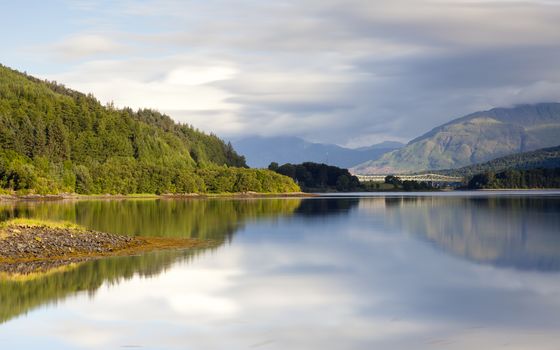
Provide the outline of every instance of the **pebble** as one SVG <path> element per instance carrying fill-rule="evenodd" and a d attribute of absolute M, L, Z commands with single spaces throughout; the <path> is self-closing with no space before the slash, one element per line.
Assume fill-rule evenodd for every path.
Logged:
<path fill-rule="evenodd" d="M 135 244 L 132 237 L 89 230 L 85 231 L 77 231 L 72 229 L 60 228 L 52 228 L 44 226 L 22 226 L 10 227 L 5 230 L 5 237 L 0 240 L 0 259 L 16 259 L 37 258 L 41 259 L 53 257 L 65 257 L 69 251 L 73 255 L 96 253 L 103 253 L 125 248 Z"/>

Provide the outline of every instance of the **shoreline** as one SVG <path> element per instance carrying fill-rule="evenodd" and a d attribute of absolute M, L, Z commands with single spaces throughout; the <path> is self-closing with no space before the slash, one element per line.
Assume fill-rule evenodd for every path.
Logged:
<path fill-rule="evenodd" d="M 92 195 L 72 194 L 52 194 L 44 195 L 32 194 L 26 195 L 8 194 L 0 195 L 0 202 L 38 201 L 84 200 L 115 200 L 138 199 L 214 199 L 223 198 L 242 199 L 275 198 L 298 198 L 317 197 L 317 194 L 301 192 L 285 193 L 269 193 L 246 192 L 242 193 L 219 193 L 215 194 L 211 193 L 199 194 L 135 194 L 121 195 L 123 194 L 96 194 Z"/>
<path fill-rule="evenodd" d="M 0 203 L 19 202 L 38 202 L 61 201 L 102 200 L 121 200 L 144 199 L 198 199 L 202 200 L 209 199 L 251 199 L 274 198 L 315 198 L 332 194 L 340 195 L 358 193 L 370 193 L 374 194 L 385 193 L 389 194 L 394 193 L 421 192 L 431 193 L 446 192 L 494 192 L 505 191 L 509 192 L 522 191 L 558 191 L 560 188 L 529 188 L 525 189 L 507 188 L 502 189 L 464 189 L 448 190 L 414 191 L 404 191 L 396 189 L 376 191 L 359 192 L 316 192 L 312 193 L 304 192 L 280 193 L 260 193 L 256 192 L 234 193 L 176 194 L 130 194 L 126 195 L 118 194 L 96 194 L 92 195 L 72 194 L 50 194 L 46 195 L 30 194 L 26 195 L 10 194 L 0 194 Z"/>

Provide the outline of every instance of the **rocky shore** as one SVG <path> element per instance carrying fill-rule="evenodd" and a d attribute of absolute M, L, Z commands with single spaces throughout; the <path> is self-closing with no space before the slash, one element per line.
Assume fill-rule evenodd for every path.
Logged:
<path fill-rule="evenodd" d="M 166 249 L 199 248 L 214 246 L 216 242 L 191 239 L 135 237 L 82 229 L 61 227 L 52 227 L 45 225 L 12 224 L 2 228 L 0 232 L 0 273 L 13 274 L 24 274 L 47 271 L 51 269 L 102 257 L 132 255 L 154 250 Z"/>
<path fill-rule="evenodd" d="M 75 229 L 65 228 L 53 228 L 45 226 L 34 226 L 18 225 L 6 228 L 3 232 L 3 237 L 0 241 L 0 261 L 5 260 L 31 260 L 39 258 L 46 259 L 66 256 L 71 255 L 87 255 L 111 252 L 140 245 L 142 242 L 131 237 L 88 230 L 80 231 Z"/>

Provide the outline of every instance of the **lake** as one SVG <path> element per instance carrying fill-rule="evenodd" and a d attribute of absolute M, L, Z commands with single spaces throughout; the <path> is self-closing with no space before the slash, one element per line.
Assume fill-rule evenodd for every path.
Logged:
<path fill-rule="evenodd" d="M 137 256 L 97 260 L 26 279 L 0 279 L 0 348 L 9 349 L 327 349 L 560 349 L 560 191 L 532 191 L 528 192 L 500 192 L 404 194 L 360 194 L 301 199 L 176 199 L 0 203 L 0 221 L 21 217 L 71 221 L 95 230 L 129 235 L 187 237 L 213 240 L 214 244 L 208 249 L 163 251 Z"/>

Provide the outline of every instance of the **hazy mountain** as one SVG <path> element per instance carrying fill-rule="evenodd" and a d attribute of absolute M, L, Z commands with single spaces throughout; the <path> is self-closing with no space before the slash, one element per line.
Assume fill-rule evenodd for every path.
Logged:
<path fill-rule="evenodd" d="M 560 103 L 542 103 L 533 105 L 523 105 L 511 108 L 498 108 L 487 111 L 477 112 L 455 120 L 435 128 L 429 132 L 409 142 L 407 146 L 384 155 L 380 159 L 368 161 L 353 168 L 353 173 L 366 174 L 398 173 L 427 170 L 456 168 L 487 161 L 499 157 L 558 145 L 560 138 Z"/>
<path fill-rule="evenodd" d="M 519 153 L 498 158 L 484 163 L 476 164 L 456 169 L 451 169 L 436 171 L 441 174 L 455 176 L 471 176 L 477 174 L 488 172 L 498 172 L 511 169 L 520 170 L 524 170 L 540 168 L 548 169 L 553 168 L 560 168 L 560 146 L 548 148 L 523 153 Z"/>
<path fill-rule="evenodd" d="M 398 142 L 389 141 L 366 147 L 355 149 L 351 149 L 332 144 L 311 143 L 296 137 L 249 137 L 233 142 L 234 147 L 239 153 L 244 155 L 249 166 L 259 168 L 266 167 L 272 162 L 276 162 L 280 164 L 288 163 L 297 164 L 305 162 L 310 162 L 323 163 L 336 166 L 343 168 L 348 168 L 356 165 L 368 160 L 377 159 L 384 154 L 405 145 Z"/>

